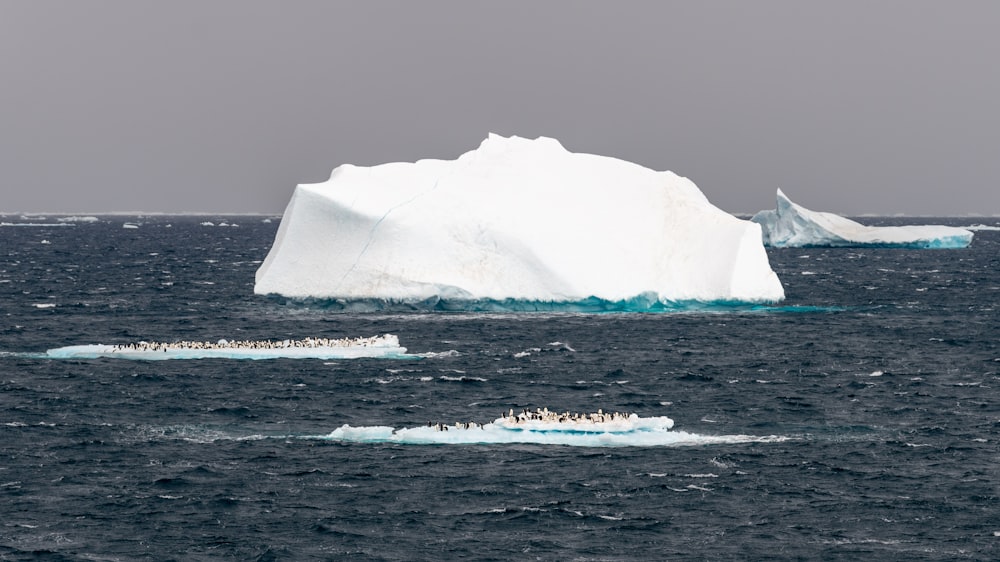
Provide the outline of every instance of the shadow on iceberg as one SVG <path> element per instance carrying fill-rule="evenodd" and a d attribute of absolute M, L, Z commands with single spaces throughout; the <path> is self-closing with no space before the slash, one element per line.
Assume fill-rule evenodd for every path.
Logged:
<path fill-rule="evenodd" d="M 973 233 L 967 229 L 938 225 L 920 225 L 879 227 L 867 226 L 832 213 L 812 211 L 793 202 L 778 188 L 776 210 L 762 210 L 752 217 L 751 221 L 761 225 L 763 242 L 766 247 L 778 248 L 797 247 L 860 247 L 926 249 L 954 249 L 965 248 L 971 244 Z"/>

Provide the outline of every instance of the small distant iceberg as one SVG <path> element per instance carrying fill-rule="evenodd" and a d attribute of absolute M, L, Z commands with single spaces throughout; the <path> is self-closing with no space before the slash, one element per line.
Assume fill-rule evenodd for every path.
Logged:
<path fill-rule="evenodd" d="M 254 341 L 184 342 L 173 343 L 143 342 L 113 345 L 98 344 L 70 346 L 47 350 L 38 357 L 48 359 L 86 359 L 113 358 L 133 360 L 216 359 L 260 360 L 265 359 L 321 359 L 325 360 L 367 358 L 414 359 L 421 356 L 407 354 L 406 348 L 401 347 L 397 335 L 388 334 L 380 336 L 338 339 L 316 338 L 307 338 L 303 340 Z"/>
<path fill-rule="evenodd" d="M 975 224 L 963 228 L 972 231 L 1000 231 L 1000 226 L 995 225 Z"/>
<path fill-rule="evenodd" d="M 56 218 L 57 221 L 67 223 L 94 223 L 99 222 L 100 218 L 93 216 L 68 216 Z"/>
<path fill-rule="evenodd" d="M 764 246 L 775 248 L 800 247 L 865 247 L 931 249 L 952 249 L 965 248 L 971 244 L 973 233 L 967 229 L 938 225 L 922 225 L 879 227 L 867 226 L 835 214 L 809 210 L 791 201 L 782 191 L 777 189 L 777 209 L 760 211 L 750 220 L 761 225 Z"/>

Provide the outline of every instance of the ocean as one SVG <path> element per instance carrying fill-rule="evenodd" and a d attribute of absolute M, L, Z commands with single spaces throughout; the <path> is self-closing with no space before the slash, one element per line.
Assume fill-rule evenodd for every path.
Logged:
<path fill-rule="evenodd" d="M 1000 558 L 1000 231 L 979 230 L 970 248 L 959 250 L 847 249 L 806 248 L 768 251 L 788 297 L 780 305 L 650 313 L 474 312 L 402 309 L 355 313 L 322 301 L 306 303 L 253 295 L 254 274 L 275 238 L 277 216 L 105 216 L 90 218 L 4 216 L 0 235 L 0 560 L 698 560 L 775 559 L 989 560 Z M 200 360 L 50 359 L 41 356 L 48 348 L 103 343 L 337 338 L 394 334 L 415 358 Z M 460 431 L 432 443 L 386 437 L 437 422 L 491 422 L 507 411 L 539 408 L 576 412 L 613 411 L 673 419 L 677 439 L 662 441 L 483 442 Z M 871 224 L 926 223 L 969 225 L 970 219 L 865 219 Z"/>

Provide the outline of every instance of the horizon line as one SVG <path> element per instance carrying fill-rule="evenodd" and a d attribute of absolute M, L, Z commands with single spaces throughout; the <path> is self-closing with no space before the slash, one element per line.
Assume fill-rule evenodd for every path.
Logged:
<path fill-rule="evenodd" d="M 282 216 L 284 212 L 240 212 L 218 211 L 78 211 L 74 212 L 60 211 L 0 211 L 0 216 L 42 216 L 46 215 L 61 216 L 215 216 L 219 215 L 232 216 L 257 216 L 278 217 Z"/>
<path fill-rule="evenodd" d="M 241 212 L 235 211 L 0 211 L 0 217 L 17 216 L 42 216 L 46 215 L 63 216 L 205 216 L 249 216 L 282 217 L 284 212 L 245 211 Z M 890 213 L 886 214 L 868 212 L 859 214 L 841 213 L 835 213 L 841 216 L 848 217 L 875 218 L 1000 218 L 1000 212 L 990 214 L 969 212 L 964 214 L 926 214 Z M 738 218 L 751 217 L 759 211 L 749 212 L 734 212 L 724 211 Z"/>

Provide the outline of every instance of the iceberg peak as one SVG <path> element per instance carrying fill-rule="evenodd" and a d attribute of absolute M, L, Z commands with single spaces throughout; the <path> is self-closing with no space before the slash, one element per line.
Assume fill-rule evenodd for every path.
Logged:
<path fill-rule="evenodd" d="M 289 202 L 271 250 L 256 274 L 255 293 L 301 298 L 416 302 L 430 299 L 574 303 L 593 298 L 614 302 L 637 298 L 653 302 L 706 301 L 772 302 L 784 299 L 783 287 L 769 265 L 758 225 L 737 218 L 712 206 L 693 182 L 669 172 L 658 172 L 617 158 L 568 152 L 556 139 L 505 137 L 491 133 L 478 147 L 454 160 L 425 159 L 412 163 L 390 163 L 370 167 L 340 166 L 324 184 L 298 185 Z"/>
<path fill-rule="evenodd" d="M 764 245 L 770 247 L 887 247 L 925 249 L 947 249 L 967 247 L 972 242 L 973 233 L 961 228 L 938 225 L 919 225 L 878 227 L 868 226 L 832 213 L 812 211 L 792 202 L 779 187 L 776 194 L 776 209 L 760 211 L 750 219 L 761 226 Z"/>

